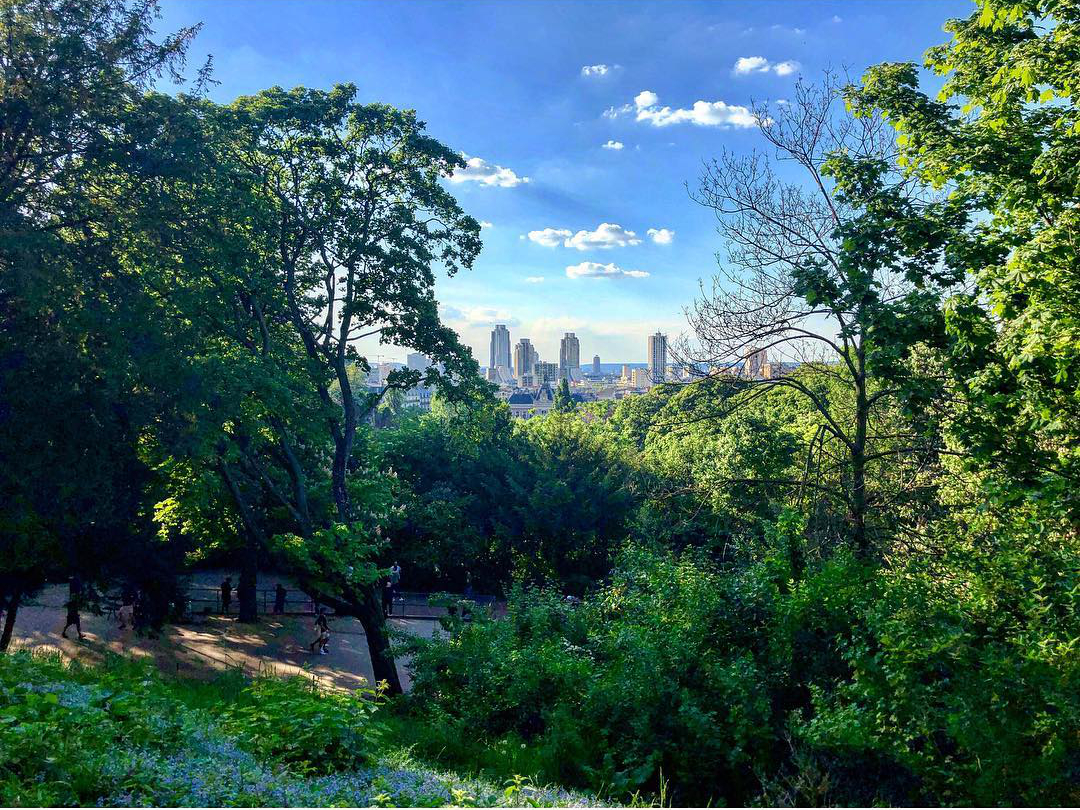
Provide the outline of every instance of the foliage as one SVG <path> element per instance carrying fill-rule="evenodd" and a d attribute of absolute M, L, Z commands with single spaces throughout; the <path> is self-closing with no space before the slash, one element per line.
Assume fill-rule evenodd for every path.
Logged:
<path fill-rule="evenodd" d="M 377 729 L 379 712 L 366 694 L 323 693 L 305 679 L 246 678 L 232 671 L 209 683 L 166 679 L 145 665 L 113 659 L 96 668 L 64 663 L 58 658 L 18 653 L 0 656 L 0 800 L 7 806 L 270 806 L 439 806 L 468 803 L 477 806 L 590 804 L 588 798 L 537 786 L 521 778 L 507 780 L 506 787 L 435 771 L 412 759 L 406 752 L 387 748 Z"/>

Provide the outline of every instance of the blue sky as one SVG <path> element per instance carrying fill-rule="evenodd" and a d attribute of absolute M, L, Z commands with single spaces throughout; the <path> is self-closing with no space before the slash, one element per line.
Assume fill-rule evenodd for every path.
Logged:
<path fill-rule="evenodd" d="M 432 135 L 476 160 L 472 169 L 450 186 L 468 212 L 483 222 L 484 249 L 473 270 L 438 282 L 437 293 L 447 322 L 458 330 L 482 366 L 487 364 L 489 331 L 495 322 L 508 323 L 513 341 L 529 336 L 545 360 L 558 358 L 558 339 L 565 330 L 579 334 L 583 362 L 598 354 L 604 362 L 644 361 L 647 335 L 659 329 L 674 335 L 686 328 L 682 310 L 698 293 L 698 279 L 711 277 L 721 248 L 710 213 L 689 201 L 685 184 L 695 185 L 702 162 L 726 148 L 743 153 L 761 144 L 741 109 L 754 100 L 783 99 L 799 75 L 812 80 L 826 67 L 846 67 L 855 75 L 874 62 L 920 60 L 925 49 L 946 39 L 941 27 L 948 17 L 967 16 L 973 6 L 959 0 L 931 2 L 561 2 L 329 2 L 164 0 L 161 31 L 200 21 L 205 25 L 192 49 L 193 63 L 212 53 L 218 84 L 210 94 L 222 103 L 273 85 L 324 87 L 347 81 L 357 84 L 362 99 L 416 109 Z M 403 361 L 406 349 L 366 345 L 368 356 Z"/>

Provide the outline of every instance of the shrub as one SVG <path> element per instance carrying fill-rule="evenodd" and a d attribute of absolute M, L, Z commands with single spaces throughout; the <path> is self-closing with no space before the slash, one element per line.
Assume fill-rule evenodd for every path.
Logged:
<path fill-rule="evenodd" d="M 371 754 L 373 729 L 370 721 L 378 694 L 370 689 L 345 693 L 322 690 L 314 681 L 301 676 L 283 679 L 263 675 L 252 681 L 241 693 L 236 703 L 222 707 L 220 713 L 222 729 L 237 739 L 264 761 L 281 763 L 298 772 L 325 774 L 356 767 Z"/>

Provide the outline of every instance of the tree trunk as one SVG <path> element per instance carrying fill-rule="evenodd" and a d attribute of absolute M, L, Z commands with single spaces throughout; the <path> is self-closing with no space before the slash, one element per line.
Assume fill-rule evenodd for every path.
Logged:
<path fill-rule="evenodd" d="M 403 691 L 393 655 L 390 650 L 390 642 L 380 600 L 374 585 L 370 585 L 352 593 L 348 599 L 339 599 L 331 597 L 321 597 L 321 601 L 332 607 L 338 615 L 352 616 L 359 620 L 365 631 L 376 684 L 385 680 L 387 687 L 387 694 L 396 695 Z"/>
<path fill-rule="evenodd" d="M 852 477 L 851 510 L 852 537 L 856 552 L 861 558 L 869 555 L 869 540 L 866 529 L 866 513 L 867 509 L 866 488 L 866 443 L 868 424 L 868 402 L 862 357 L 859 356 L 859 374 L 856 380 L 856 427 L 851 450 Z"/>
<path fill-rule="evenodd" d="M 231 470 L 222 459 L 219 465 L 220 471 L 241 516 L 247 539 L 241 556 L 240 573 L 237 592 L 240 622 L 253 623 L 257 622 L 257 596 L 256 589 L 258 556 L 261 548 L 266 545 L 262 531 L 248 505 Z"/>
<path fill-rule="evenodd" d="M 13 633 L 16 617 L 22 594 L 20 590 L 16 589 L 10 596 L 7 602 L 4 625 L 2 633 L 0 636 L 0 652 L 4 652 L 8 650 Z"/>

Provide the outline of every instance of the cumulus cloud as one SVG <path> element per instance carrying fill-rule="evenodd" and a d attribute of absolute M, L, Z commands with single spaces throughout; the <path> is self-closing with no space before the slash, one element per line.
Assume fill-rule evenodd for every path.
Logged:
<path fill-rule="evenodd" d="M 457 169 L 449 179 L 452 183 L 475 182 L 485 186 L 514 187 L 520 184 L 530 182 L 530 178 L 518 175 L 512 170 L 489 162 L 479 157 L 470 157 L 463 152 L 462 156 L 466 161 L 466 167 Z"/>
<path fill-rule="evenodd" d="M 761 56 L 752 56 L 748 57 L 740 57 L 736 62 L 732 71 L 737 75 L 749 75 L 757 73 L 773 73 L 779 76 L 787 76 L 797 71 L 800 67 L 799 63 L 793 60 L 786 60 L 775 63 Z"/>
<path fill-rule="evenodd" d="M 567 229 L 546 228 L 542 230 L 531 231 L 526 235 L 529 240 L 546 247 L 556 247 L 560 245 L 578 250 L 605 249 L 638 245 L 641 241 L 634 231 L 628 230 L 615 223 L 602 223 L 594 230 L 580 230 L 575 233 Z"/>
<path fill-rule="evenodd" d="M 740 128 L 756 126 L 757 122 L 750 110 L 743 106 L 726 104 L 722 101 L 709 102 L 702 100 L 696 101 L 691 108 L 672 108 L 668 106 L 660 106 L 658 95 L 648 89 L 635 96 L 633 104 L 628 104 L 618 108 L 612 107 L 604 112 L 605 117 L 614 118 L 624 115 L 633 115 L 638 122 L 645 122 L 657 127 L 662 127 L 684 123 L 690 123 L 701 126 L 736 127 Z"/>
<path fill-rule="evenodd" d="M 529 276 L 524 279 L 525 283 L 535 284 L 544 282 L 545 278 L 544 276 Z"/>
<path fill-rule="evenodd" d="M 492 222 L 482 220 L 479 224 L 482 230 L 486 229 L 490 229 L 494 227 Z"/>
<path fill-rule="evenodd" d="M 565 229 L 544 228 L 546 229 L 531 231 L 526 235 L 529 240 L 546 247 L 556 247 L 572 235 L 572 231 Z"/>
<path fill-rule="evenodd" d="M 633 246 L 641 243 L 641 239 L 637 237 L 634 231 L 627 230 L 618 224 L 610 223 L 601 223 L 594 231 L 580 230 L 564 242 L 564 246 L 581 250 L 598 249 Z"/>
<path fill-rule="evenodd" d="M 624 148 L 624 144 L 618 141 L 613 140 L 609 140 L 604 144 L 602 144 L 602 148 L 613 150 L 621 150 Z"/>
<path fill-rule="evenodd" d="M 649 228 L 647 233 L 654 243 L 662 245 L 670 244 L 673 240 L 675 235 L 675 231 L 665 228 Z"/>
<path fill-rule="evenodd" d="M 838 24 L 842 22 L 842 18 L 837 15 L 832 16 L 832 21 L 834 24 Z"/>
<path fill-rule="evenodd" d="M 566 267 L 566 276 L 573 279 L 580 278 L 606 278 L 610 279 L 627 278 L 642 278 L 650 276 L 648 272 L 637 270 L 625 270 L 612 263 L 606 264 L 586 261 L 578 264 Z"/>

